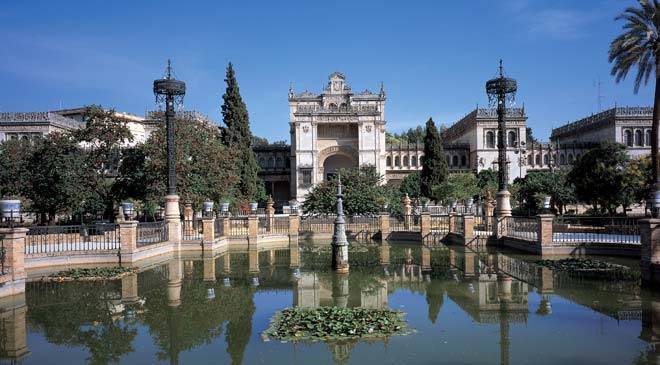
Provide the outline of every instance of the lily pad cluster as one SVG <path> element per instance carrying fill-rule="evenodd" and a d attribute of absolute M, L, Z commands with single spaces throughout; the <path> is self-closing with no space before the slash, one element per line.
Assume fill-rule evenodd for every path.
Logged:
<path fill-rule="evenodd" d="M 120 266 L 114 266 L 110 267 L 80 268 L 76 268 L 58 272 L 50 275 L 48 278 L 58 280 L 82 280 L 86 279 L 97 280 L 103 280 L 119 278 L 124 275 L 135 271 L 131 268 Z"/>
<path fill-rule="evenodd" d="M 298 341 L 309 340 L 313 341 L 363 338 L 386 337 L 393 335 L 403 335 L 411 332 L 404 320 L 404 312 L 382 309 L 327 307 L 320 307 L 312 309 L 290 308 L 278 312 L 271 321 L 271 325 L 263 334 L 264 340 L 274 339 L 282 341 Z"/>
<path fill-rule="evenodd" d="M 627 267 L 603 261 L 585 258 L 567 258 L 558 260 L 537 260 L 536 264 L 550 268 L 557 271 L 567 272 L 571 274 L 578 274 L 583 276 L 587 276 L 595 278 L 613 278 L 634 280 L 639 276 Z"/>

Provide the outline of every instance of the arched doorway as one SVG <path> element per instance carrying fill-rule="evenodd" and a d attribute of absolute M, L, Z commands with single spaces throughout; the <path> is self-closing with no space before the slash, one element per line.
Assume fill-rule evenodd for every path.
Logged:
<path fill-rule="evenodd" d="M 357 168 L 357 161 L 349 156 L 342 154 L 336 154 L 327 157 L 324 161 L 323 164 L 324 179 L 327 180 L 335 175 L 339 169 L 350 168 Z"/>

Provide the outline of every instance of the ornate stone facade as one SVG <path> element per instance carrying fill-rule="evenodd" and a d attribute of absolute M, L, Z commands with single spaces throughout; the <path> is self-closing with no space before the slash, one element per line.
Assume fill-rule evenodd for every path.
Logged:
<path fill-rule="evenodd" d="M 319 95 L 304 91 L 297 94 L 290 90 L 289 95 L 291 146 L 291 197 L 301 202 L 312 186 L 326 179 L 341 168 L 355 168 L 366 165 L 373 165 L 380 174 L 385 175 L 386 170 L 385 161 L 385 93 L 381 85 L 380 93 L 373 93 L 368 90 L 355 94 L 347 84 L 344 74 L 336 72 L 329 76 L 327 86 Z"/>

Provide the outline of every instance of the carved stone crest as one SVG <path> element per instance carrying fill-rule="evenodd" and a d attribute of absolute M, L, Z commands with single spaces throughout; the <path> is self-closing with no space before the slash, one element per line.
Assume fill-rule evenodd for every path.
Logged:
<path fill-rule="evenodd" d="M 370 125 L 366 125 L 365 128 L 366 132 L 370 133 L 372 130 L 372 126 Z"/>
<path fill-rule="evenodd" d="M 308 133 L 309 131 L 309 126 L 306 125 L 302 127 L 302 129 L 304 133 Z"/>

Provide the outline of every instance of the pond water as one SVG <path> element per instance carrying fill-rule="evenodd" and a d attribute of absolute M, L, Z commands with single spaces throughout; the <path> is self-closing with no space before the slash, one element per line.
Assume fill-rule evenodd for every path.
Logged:
<path fill-rule="evenodd" d="M 598 280 L 555 272 L 533 264 L 539 258 L 489 249 L 474 250 L 443 245 L 350 243 L 350 275 L 335 275 L 329 268 L 331 255 L 327 244 L 302 243 L 298 246 L 228 253 L 214 258 L 186 257 L 154 265 L 138 274 L 108 283 L 28 283 L 25 298 L 3 303 L 4 316 L 1 342 L 6 363 L 43 364 L 121 363 L 132 364 L 176 363 L 185 364 L 430 364 L 636 364 L 657 363 L 660 353 L 654 346 L 660 335 L 660 297 L 640 288 L 639 280 L 608 278 Z M 260 336 L 277 310 L 293 306 L 313 307 L 330 305 L 397 309 L 405 312 L 407 321 L 416 333 L 379 340 L 305 343 L 265 342 Z M 638 270 L 636 260 L 606 259 Z M 19 341 L 20 331 L 27 331 L 27 344 Z M 11 360 L 6 359 L 9 355 L 21 357 Z"/>

